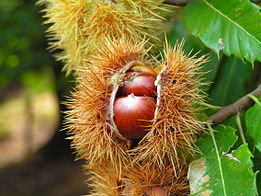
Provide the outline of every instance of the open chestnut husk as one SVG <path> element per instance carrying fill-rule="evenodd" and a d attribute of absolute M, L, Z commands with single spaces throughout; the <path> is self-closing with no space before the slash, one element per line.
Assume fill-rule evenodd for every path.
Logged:
<path fill-rule="evenodd" d="M 164 59 L 160 62 L 147 61 L 143 56 L 138 47 L 124 49 L 123 45 L 117 44 L 107 50 L 102 50 L 90 62 L 90 69 L 86 70 L 80 75 L 77 90 L 73 95 L 68 105 L 71 110 L 67 118 L 70 136 L 73 141 L 73 147 L 79 152 L 78 157 L 88 160 L 88 170 L 94 170 L 93 175 L 97 180 L 93 182 L 94 192 L 95 195 L 107 195 L 111 191 L 113 195 L 119 195 L 120 187 L 130 187 L 131 192 L 138 191 L 137 195 L 147 192 L 147 187 L 156 186 L 162 187 L 170 193 L 181 195 L 187 195 L 186 169 L 181 168 L 196 150 L 193 143 L 195 134 L 202 130 L 203 124 L 197 120 L 195 115 L 198 110 L 198 105 L 203 99 L 200 92 L 201 80 L 200 65 L 204 62 L 204 58 L 190 58 L 183 55 L 181 47 L 177 47 L 173 49 L 167 47 L 165 53 Z M 124 86 L 128 74 L 134 72 L 136 75 L 149 73 L 140 71 L 141 62 L 145 64 L 153 63 L 156 67 L 157 72 L 156 80 L 154 81 L 156 97 L 150 97 L 156 100 L 154 116 L 152 120 L 145 120 L 149 123 L 144 126 L 144 130 L 139 131 L 147 134 L 141 139 L 130 139 L 133 137 L 141 137 L 133 135 L 130 136 L 124 135 L 124 131 L 119 130 L 120 126 L 115 124 L 117 112 L 115 111 L 117 100 L 128 96 L 119 94 L 119 89 Z M 169 179 L 162 171 L 168 167 L 172 168 L 174 172 L 170 172 Z M 141 166 L 136 173 L 132 168 L 132 167 Z M 185 176 L 179 175 L 178 171 L 185 171 Z M 102 172 L 96 172 L 99 167 Z M 148 97 L 142 95 L 136 97 Z M 177 181 L 172 180 L 177 177 Z M 154 173 L 151 167 L 154 167 Z M 136 118 L 139 123 L 140 119 Z M 129 123 L 128 121 L 121 124 Z M 178 183 L 179 187 L 175 187 Z M 154 191 L 158 192 L 158 188 Z"/>
<path fill-rule="evenodd" d="M 116 84 L 114 88 L 114 93 L 111 95 L 116 97 L 111 98 L 113 113 L 112 119 L 114 127 L 118 134 L 125 139 L 131 140 L 134 139 L 142 139 L 148 132 L 153 119 L 155 115 L 156 105 L 156 88 L 155 84 L 156 78 L 156 72 L 152 68 L 142 65 L 138 62 L 133 62 L 129 65 L 125 65 L 128 67 L 124 70 L 122 80 Z"/>

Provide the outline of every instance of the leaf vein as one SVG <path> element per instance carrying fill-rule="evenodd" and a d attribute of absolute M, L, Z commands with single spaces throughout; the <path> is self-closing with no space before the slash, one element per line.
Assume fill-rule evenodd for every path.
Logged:
<path fill-rule="evenodd" d="M 222 13 L 222 12 L 217 9 L 211 4 L 205 0 L 202 0 L 205 4 L 211 8 L 219 14 L 225 18 L 233 24 L 235 25 L 240 29 L 251 37 L 253 37 L 251 38 L 257 42 L 257 43 L 261 44 L 261 42 L 257 39 L 251 34 L 247 31 L 240 25 L 232 20 L 227 16 Z"/>
<path fill-rule="evenodd" d="M 223 172 L 223 170 L 220 157 L 219 154 L 217 144 L 214 136 L 213 129 L 210 125 L 209 123 L 208 125 L 208 129 L 209 127 L 211 137 L 214 145 L 215 151 L 217 156 L 218 164 L 220 172 L 221 180 L 223 188 L 224 196 L 228 196 L 227 195 L 225 184 Z"/>

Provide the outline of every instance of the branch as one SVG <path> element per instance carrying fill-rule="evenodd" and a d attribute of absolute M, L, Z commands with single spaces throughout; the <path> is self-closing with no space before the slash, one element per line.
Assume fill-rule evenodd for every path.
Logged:
<path fill-rule="evenodd" d="M 166 4 L 180 6 L 184 6 L 188 3 L 192 1 L 193 0 L 166 0 L 162 3 Z"/>
<path fill-rule="evenodd" d="M 256 89 L 247 95 L 243 97 L 234 103 L 230 105 L 226 106 L 222 108 L 216 113 L 214 115 L 210 116 L 208 120 L 209 120 L 214 124 L 219 124 L 223 122 L 230 117 L 236 114 L 242 110 L 249 108 L 254 102 L 250 97 L 249 95 L 251 95 L 257 97 L 261 96 L 261 83 Z"/>

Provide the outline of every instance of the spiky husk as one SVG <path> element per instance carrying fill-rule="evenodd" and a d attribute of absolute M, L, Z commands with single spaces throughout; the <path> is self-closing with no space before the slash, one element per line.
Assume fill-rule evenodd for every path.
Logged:
<path fill-rule="evenodd" d="M 88 69 L 78 70 L 82 73 L 79 75 L 77 87 L 70 100 L 67 104 L 69 108 L 67 119 L 70 137 L 72 140 L 72 146 L 76 149 L 79 158 L 82 158 L 88 160 L 90 165 L 95 164 L 102 164 L 103 160 L 110 160 L 120 170 L 131 162 L 129 160 L 130 157 L 127 153 L 129 142 L 119 139 L 115 134 L 114 127 L 111 125 L 109 117 L 110 113 L 109 108 L 109 104 L 112 91 L 115 80 L 118 77 L 114 77 L 125 65 L 132 61 L 138 60 L 146 63 L 144 56 L 146 54 L 146 50 L 144 50 L 144 42 L 137 44 L 133 44 L 130 42 L 119 42 L 107 40 L 106 43 L 106 47 L 98 51 L 89 61 L 89 65 L 93 69 Z"/>
<path fill-rule="evenodd" d="M 182 53 L 182 47 L 177 47 L 173 49 L 168 48 L 166 52 L 164 62 L 160 65 L 161 70 L 157 78 L 157 107 L 156 112 L 148 133 L 138 146 L 130 150 L 128 143 L 117 136 L 115 127 L 111 124 L 110 117 L 111 109 L 109 106 L 117 74 L 127 64 L 132 61 L 140 61 L 145 64 L 149 64 L 145 58 L 146 50 L 144 50 L 144 43 L 134 45 L 130 42 L 119 42 L 107 40 L 105 48 L 98 51 L 96 56 L 93 56 L 89 62 L 92 69 L 81 70 L 77 90 L 74 94 L 69 104 L 68 118 L 68 124 L 73 142 L 73 146 L 77 151 L 80 157 L 89 160 L 91 164 L 101 160 L 101 157 L 105 157 L 116 164 L 129 164 L 129 160 L 134 164 L 141 161 L 145 162 L 148 167 L 151 164 L 158 164 L 159 167 L 165 167 L 172 163 L 174 169 L 179 168 L 179 163 L 189 158 L 196 149 L 193 142 L 194 138 L 198 131 L 202 131 L 203 127 L 201 122 L 196 119 L 195 116 L 199 110 L 198 106 L 203 100 L 203 95 L 200 90 L 202 85 L 200 78 L 202 74 L 200 71 L 200 65 L 205 62 L 205 58 L 186 57 Z M 121 165 L 117 166 L 120 170 Z"/>
<path fill-rule="evenodd" d="M 162 19 L 159 15 L 160 5 L 163 0 L 121 0 L 116 3 L 112 1 L 84 0 L 40 0 L 38 4 L 47 6 L 44 12 L 47 19 L 46 23 L 51 25 L 48 31 L 50 44 L 52 49 L 62 49 L 63 52 L 57 55 L 58 60 L 62 60 L 65 65 L 65 70 L 69 73 L 77 67 L 85 67 L 89 65 L 84 59 L 95 52 L 97 48 L 103 47 L 105 38 L 109 38 L 118 40 L 125 38 L 131 40 L 137 40 L 141 41 L 145 38 L 151 42 L 147 42 L 149 48 L 157 39 L 157 35 L 162 31 Z"/>
<path fill-rule="evenodd" d="M 132 62 L 141 62 L 146 65 L 150 65 L 153 63 L 146 59 L 147 52 L 144 48 L 144 42 L 133 44 L 133 41 L 118 41 L 107 39 L 103 48 L 97 51 L 96 55 L 87 60 L 92 69 L 87 69 L 79 70 L 79 75 L 77 88 L 68 104 L 69 109 L 67 118 L 68 128 L 69 126 L 73 146 L 78 153 L 79 157 L 88 160 L 88 166 L 94 174 L 92 184 L 94 190 L 92 195 L 103 195 L 101 192 L 105 195 L 114 195 L 120 190 L 119 186 L 124 186 L 130 188 L 131 192 L 122 192 L 123 195 L 138 195 L 142 191 L 150 191 L 146 186 L 151 187 L 164 185 L 168 192 L 174 192 L 179 188 L 174 186 L 178 183 L 171 183 L 175 179 L 179 179 L 185 171 L 184 166 L 190 157 L 196 149 L 193 142 L 194 136 L 203 129 L 202 123 L 195 118 L 195 115 L 199 110 L 198 104 L 202 103 L 204 95 L 201 92 L 200 88 L 202 85 L 201 79 L 200 65 L 206 61 L 205 57 L 197 58 L 184 56 L 182 53 L 182 46 L 178 46 L 173 49 L 167 47 L 165 54 L 165 59 L 158 67 L 159 72 L 156 80 L 157 90 L 157 107 L 154 118 L 150 127 L 150 131 L 134 149 L 130 149 L 129 141 L 123 140 L 117 136 L 115 128 L 111 123 L 110 113 L 112 112 L 110 107 L 115 85 L 120 83 L 120 74 L 125 67 Z M 182 177 L 181 189 L 186 192 L 185 184 L 186 180 Z M 110 193 L 105 188 L 111 186 Z M 171 185 L 165 186 L 169 181 Z M 113 181 L 108 182 L 109 178 Z M 159 179 L 154 181 L 151 179 Z"/>
<path fill-rule="evenodd" d="M 117 170 L 108 160 L 104 160 L 103 164 L 96 165 L 90 168 L 86 168 L 88 173 L 91 177 L 89 179 L 89 185 L 91 190 L 89 196 L 99 196 L 137 196 L 148 195 L 152 196 L 157 192 L 161 191 L 166 193 L 166 195 L 176 195 L 183 196 L 188 195 L 189 191 L 187 175 L 187 165 L 180 166 L 182 168 L 174 172 L 172 165 L 165 168 L 160 168 L 156 165 L 151 165 L 149 168 L 137 163 L 131 167 L 125 167 L 121 173 L 117 172 Z"/>
<path fill-rule="evenodd" d="M 157 107 L 155 117 L 150 129 L 150 131 L 135 149 L 131 150 L 136 156 L 134 162 L 145 160 L 148 165 L 157 163 L 159 167 L 164 167 L 170 163 L 173 165 L 173 168 L 177 168 L 180 162 L 186 160 L 188 161 L 192 154 L 197 150 L 194 145 L 194 138 L 198 131 L 204 130 L 202 122 L 198 121 L 195 116 L 199 112 L 200 108 L 198 107 L 203 101 L 204 95 L 201 88 L 203 83 L 200 79 L 203 73 L 199 71 L 201 65 L 206 62 L 206 58 L 204 56 L 199 58 L 184 56 L 182 52 L 182 45 L 177 46 L 173 49 L 167 47 L 165 54 L 165 59 L 160 68 L 160 72 L 156 81 L 158 94 Z"/>
<path fill-rule="evenodd" d="M 121 179 L 120 174 L 122 174 L 122 172 L 118 172 L 118 171 L 113 165 L 111 162 L 105 159 L 106 160 L 103 160 L 102 164 L 90 165 L 86 164 L 85 167 L 86 173 L 87 173 L 89 177 L 88 182 L 89 192 L 88 196 L 120 196 L 120 191 L 122 188 L 120 180 Z"/>
<path fill-rule="evenodd" d="M 170 165 L 163 168 L 159 168 L 157 164 L 151 165 L 149 167 L 145 167 L 142 165 L 136 164 L 132 169 L 128 170 L 122 181 L 126 188 L 122 193 L 122 195 L 131 196 L 140 196 L 146 193 L 149 195 L 153 195 L 152 192 L 156 192 L 155 188 L 156 189 L 163 189 L 166 195 L 177 195 L 181 196 L 186 195 L 189 193 L 187 174 L 186 176 L 187 168 L 184 164 L 174 171 L 173 167 Z"/>

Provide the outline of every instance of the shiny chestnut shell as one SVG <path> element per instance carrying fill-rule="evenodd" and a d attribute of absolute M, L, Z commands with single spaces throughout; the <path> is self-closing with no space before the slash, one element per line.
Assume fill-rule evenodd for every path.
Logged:
<path fill-rule="evenodd" d="M 130 94 L 134 94 L 136 96 L 142 96 L 155 97 L 156 95 L 156 87 L 154 83 L 156 79 L 156 76 L 151 74 L 143 73 L 129 72 L 131 73 L 127 73 L 126 78 L 122 85 L 119 89 L 118 96 L 125 96 Z"/>
<path fill-rule="evenodd" d="M 144 137 L 147 133 L 147 126 L 151 125 L 151 121 L 154 117 L 154 113 L 156 108 L 156 101 L 154 98 L 148 97 L 138 96 L 134 96 L 132 93 L 131 95 L 117 98 L 116 99 L 114 103 L 114 121 L 121 135 L 128 139 L 140 139 Z"/>

